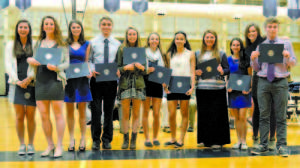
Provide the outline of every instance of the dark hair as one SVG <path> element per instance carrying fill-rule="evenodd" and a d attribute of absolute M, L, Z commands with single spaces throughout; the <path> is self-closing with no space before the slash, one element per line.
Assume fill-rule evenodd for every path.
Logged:
<path fill-rule="evenodd" d="M 279 20 L 275 17 L 269 17 L 269 19 L 268 17 L 264 23 L 265 28 L 268 24 L 273 24 L 274 23 L 279 25 L 280 24 Z"/>
<path fill-rule="evenodd" d="M 13 49 L 13 55 L 18 58 L 19 58 L 23 55 L 26 55 L 26 57 L 29 57 L 33 55 L 32 42 L 32 31 L 31 27 L 30 22 L 24 19 L 17 21 L 17 23 L 15 29 L 15 33 Z M 29 28 L 29 34 L 28 32 L 26 44 L 25 46 L 26 50 L 23 50 L 23 47 L 21 42 L 19 33 L 18 32 L 18 27 L 20 23 L 27 23 Z"/>
<path fill-rule="evenodd" d="M 237 38 L 233 38 L 230 43 L 230 51 L 232 55 L 234 54 L 231 48 L 232 44 L 234 41 L 238 41 L 240 44 L 239 60 L 239 68 L 243 70 L 247 70 L 247 69 L 250 65 L 250 60 L 246 59 L 249 57 L 246 57 L 245 50 L 245 46 L 244 48 L 243 41 L 241 39 L 236 37 Z"/>
<path fill-rule="evenodd" d="M 53 20 L 55 27 L 54 33 L 54 37 L 56 42 L 59 46 L 65 46 L 65 43 L 63 41 L 62 34 L 59 26 L 55 18 L 51 16 L 47 16 L 43 17 L 40 28 L 40 32 L 39 39 L 41 41 L 46 38 L 46 33 L 43 28 L 44 24 L 44 22 L 46 19 L 50 19 Z"/>
<path fill-rule="evenodd" d="M 177 49 L 175 42 L 175 39 L 177 34 L 183 34 L 185 38 L 186 42 L 184 45 L 184 47 L 188 49 L 189 50 L 191 50 L 191 47 L 189 41 L 188 41 L 186 33 L 182 31 L 179 31 L 175 33 L 174 38 L 171 43 L 169 49 L 168 48 L 167 53 L 170 53 L 171 58 L 175 53 L 176 55 Z"/>
<path fill-rule="evenodd" d="M 205 37 L 207 34 L 211 34 L 215 37 L 215 41 L 213 47 L 212 56 L 217 59 L 218 63 L 222 62 L 221 61 L 220 56 L 220 52 L 218 46 L 218 38 L 217 33 L 213 30 L 206 30 L 203 35 L 202 41 L 201 52 L 199 57 L 199 61 L 200 60 L 207 50 L 207 46 L 205 42 Z"/>
<path fill-rule="evenodd" d="M 100 26 L 101 22 L 104 20 L 109 20 L 113 25 L 113 21 L 110 17 L 106 16 L 103 16 L 99 21 L 98 25 Z"/>
<path fill-rule="evenodd" d="M 250 31 L 249 29 L 253 26 L 256 30 L 257 32 L 257 39 L 261 38 L 261 31 L 258 25 L 254 23 L 250 23 L 250 24 L 246 26 L 245 33 L 244 32 L 246 46 L 245 46 L 246 48 L 252 44 L 252 43 L 248 37 L 248 35 Z"/>
<path fill-rule="evenodd" d="M 159 42 L 157 48 L 159 49 L 162 56 L 164 62 L 167 67 L 167 61 L 166 54 L 164 54 L 162 49 L 161 44 L 160 36 L 157 32 L 153 32 L 151 33 L 150 33 L 147 39 L 146 46 L 144 47 L 150 47 L 150 43 L 149 42 L 151 35 L 155 34 L 156 35 L 158 36 Z"/>
<path fill-rule="evenodd" d="M 68 35 L 67 42 L 70 46 L 74 41 L 73 34 L 72 35 L 71 27 L 73 23 L 75 23 L 79 25 L 80 25 L 81 29 L 81 32 L 79 36 L 78 43 L 82 45 L 86 42 L 84 35 L 84 30 L 81 22 L 77 20 L 74 20 L 70 21 L 68 28 Z"/>

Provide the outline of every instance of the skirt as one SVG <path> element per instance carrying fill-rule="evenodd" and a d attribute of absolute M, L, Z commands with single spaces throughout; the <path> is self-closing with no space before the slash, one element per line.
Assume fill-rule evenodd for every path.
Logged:
<path fill-rule="evenodd" d="M 82 77 L 80 78 L 68 79 L 67 82 L 67 84 L 65 88 L 65 96 L 64 101 L 67 102 L 73 103 L 76 102 L 88 102 L 92 101 L 92 97 L 91 92 L 89 86 L 89 82 L 87 77 Z"/>
<path fill-rule="evenodd" d="M 47 66 L 42 65 L 37 68 L 36 82 L 35 93 L 35 97 L 37 101 L 40 100 L 64 100 L 64 91 L 63 87 L 62 82 L 57 80 L 57 73 L 48 69 Z"/>
<path fill-rule="evenodd" d="M 230 133 L 228 117 L 228 112 L 226 96 L 226 88 L 219 90 L 206 90 L 198 89 L 196 90 L 197 108 L 197 114 L 198 112 L 197 119 L 198 117 L 197 124 L 198 128 L 197 133 L 197 143 L 204 143 L 205 146 L 209 147 L 213 145 L 219 145 L 230 144 Z"/>
<path fill-rule="evenodd" d="M 119 91 L 118 96 L 119 100 L 126 99 L 133 99 L 146 100 L 146 93 L 144 88 L 140 89 L 136 89 L 135 86 L 135 82 L 132 78 L 130 81 L 129 79 L 129 87 L 126 89 L 120 89 L 119 87 Z"/>
<path fill-rule="evenodd" d="M 162 98 L 163 96 L 163 88 L 161 84 L 156 83 L 149 81 L 145 79 L 146 89 L 146 95 L 147 97 Z"/>
<path fill-rule="evenodd" d="M 242 94 L 242 92 L 237 91 L 233 91 L 229 93 L 228 92 L 229 104 L 229 108 L 248 108 L 252 106 L 251 101 L 252 95 L 250 94 L 246 95 Z"/>
<path fill-rule="evenodd" d="M 183 93 L 169 93 L 171 94 L 167 94 L 167 99 L 168 101 L 177 100 L 190 100 L 191 96 L 189 95 L 187 95 Z"/>
<path fill-rule="evenodd" d="M 35 87 L 31 86 L 27 86 L 27 87 L 28 88 L 24 89 L 17 85 L 15 85 L 15 89 L 13 103 L 16 104 L 24 105 L 29 106 L 36 106 L 35 93 Z"/>

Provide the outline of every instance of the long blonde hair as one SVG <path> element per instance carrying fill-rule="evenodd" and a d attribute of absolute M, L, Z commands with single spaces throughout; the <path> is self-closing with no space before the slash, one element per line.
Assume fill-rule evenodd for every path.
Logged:
<path fill-rule="evenodd" d="M 218 45 L 218 40 L 217 33 L 213 30 L 206 30 L 203 35 L 201 50 L 200 55 L 198 59 L 199 63 L 201 59 L 207 50 L 207 46 L 205 42 L 205 36 L 210 33 L 214 36 L 215 36 L 215 42 L 212 48 L 213 48 L 212 55 L 213 57 L 217 59 L 218 63 L 220 63 L 220 55 Z"/>
<path fill-rule="evenodd" d="M 136 28 L 132 27 L 128 27 L 125 33 L 125 41 L 124 39 L 122 46 L 123 44 L 123 48 L 126 47 L 130 47 L 128 39 L 128 34 L 129 30 L 133 30 L 136 31 L 137 35 L 137 39 L 135 43 L 135 46 L 133 47 L 141 47 L 141 45 L 140 34 Z"/>

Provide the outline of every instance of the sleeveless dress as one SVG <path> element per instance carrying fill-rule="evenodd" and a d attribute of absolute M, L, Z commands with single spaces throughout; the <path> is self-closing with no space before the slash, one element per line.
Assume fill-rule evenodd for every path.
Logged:
<path fill-rule="evenodd" d="M 35 93 L 34 83 L 33 82 L 29 84 L 26 89 L 24 89 L 17 85 L 15 87 L 14 104 L 18 104 L 32 106 L 36 106 Z M 26 55 L 23 54 L 20 58 L 17 58 L 17 71 L 18 79 L 21 81 L 27 78 L 27 72 L 28 66 L 27 59 Z"/>
<path fill-rule="evenodd" d="M 246 108 L 251 107 L 251 93 L 250 93 L 247 95 L 246 95 L 239 91 L 236 91 L 232 90 L 234 91 L 228 93 L 229 101 L 228 99 L 229 104 L 229 108 Z M 234 60 L 232 56 L 229 56 L 228 59 L 228 61 L 230 69 L 231 74 L 236 74 L 247 75 L 249 74 L 245 71 L 244 73 L 239 67 L 239 60 L 235 59 Z"/>
<path fill-rule="evenodd" d="M 61 81 L 57 80 L 57 72 L 49 70 L 46 65 L 42 65 L 37 68 L 36 79 L 36 83 L 35 92 L 36 100 L 64 100 L 64 91 L 63 86 Z M 56 48 L 59 46 L 56 44 L 51 48 Z"/>
<path fill-rule="evenodd" d="M 65 88 L 65 96 L 64 101 L 67 102 L 73 103 L 74 102 L 88 102 L 92 101 L 92 97 L 91 92 L 89 86 L 89 79 L 86 77 L 82 77 L 78 78 L 67 79 L 67 84 Z M 84 63 L 86 58 L 86 51 L 89 44 L 89 42 L 87 41 L 78 49 L 76 50 L 69 46 L 70 56 L 70 64 L 79 63 Z"/>

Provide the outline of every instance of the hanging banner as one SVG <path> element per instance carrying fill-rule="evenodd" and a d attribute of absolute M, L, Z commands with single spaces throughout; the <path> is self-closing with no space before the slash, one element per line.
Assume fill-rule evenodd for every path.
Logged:
<path fill-rule="evenodd" d="M 148 0 L 133 0 L 132 3 L 132 9 L 136 12 L 140 14 L 141 14 L 147 11 L 148 9 Z"/>
<path fill-rule="evenodd" d="M 266 17 L 277 16 L 277 0 L 264 0 L 263 3 L 263 15 Z"/>
<path fill-rule="evenodd" d="M 17 7 L 21 10 L 23 10 L 23 11 L 29 8 L 30 6 L 31 8 L 31 0 L 17 0 L 15 1 L 16 7 Z"/>
<path fill-rule="evenodd" d="M 104 0 L 104 9 L 107 11 L 112 13 L 115 12 L 120 9 L 120 0 Z"/>
<path fill-rule="evenodd" d="M 288 0 L 288 15 L 291 19 L 295 20 L 299 18 L 300 16 L 300 0 Z"/>
<path fill-rule="evenodd" d="M 1 0 L 0 3 L 0 9 L 3 9 L 9 6 L 9 0 Z"/>

